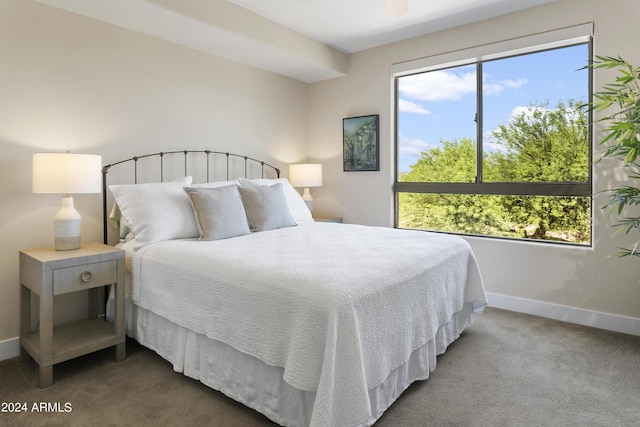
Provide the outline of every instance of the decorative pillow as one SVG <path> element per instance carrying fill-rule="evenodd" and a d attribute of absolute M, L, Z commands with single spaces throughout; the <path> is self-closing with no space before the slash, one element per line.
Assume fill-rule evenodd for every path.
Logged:
<path fill-rule="evenodd" d="M 252 231 L 263 231 L 285 227 L 295 226 L 296 222 L 292 216 L 287 203 L 282 187 L 282 183 L 277 183 L 271 186 L 242 186 L 238 187 L 244 204 L 247 216 L 251 225 Z"/>
<path fill-rule="evenodd" d="M 242 235 L 250 233 L 245 211 L 237 185 L 225 185 L 227 186 L 204 188 L 184 188 L 190 198 L 200 234 L 200 240 L 218 240 Z"/>
<path fill-rule="evenodd" d="M 195 183 L 190 186 L 192 188 L 216 188 L 233 185 L 235 186 L 239 185 L 239 184 L 238 180 L 234 180 L 230 181 L 217 181 L 202 183 Z"/>
<path fill-rule="evenodd" d="M 282 189 L 292 216 L 298 225 L 307 222 L 313 222 L 312 215 L 303 199 L 295 188 L 290 183 L 286 178 L 268 179 L 255 179 L 237 178 L 241 186 L 270 186 L 278 183 L 282 184 Z"/>
<path fill-rule="evenodd" d="M 130 228 L 136 239 L 135 248 L 161 241 L 180 238 L 194 238 L 199 236 L 198 228 L 193 214 L 193 210 L 189 198 L 182 188 L 191 184 L 193 178 L 189 176 L 172 182 L 119 185 L 110 185 L 109 187 L 122 213 L 122 217 L 126 218 Z"/>

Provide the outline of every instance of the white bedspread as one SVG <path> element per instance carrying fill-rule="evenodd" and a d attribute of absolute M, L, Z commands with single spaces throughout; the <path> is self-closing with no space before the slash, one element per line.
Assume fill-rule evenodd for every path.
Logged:
<path fill-rule="evenodd" d="M 271 365 L 284 367 L 284 381 L 301 390 L 317 391 L 311 424 L 333 426 L 358 425 L 368 419 L 370 406 L 367 390 L 381 383 L 392 370 L 406 362 L 411 352 L 434 337 L 438 329 L 469 301 L 477 307 L 487 305 L 484 289 L 474 256 L 468 244 L 461 238 L 442 234 L 332 223 L 313 223 L 299 226 L 257 233 L 225 240 L 207 242 L 180 240 L 158 243 L 139 249 L 132 258 L 133 280 L 127 295 L 138 305 L 189 329 L 226 343 Z"/>

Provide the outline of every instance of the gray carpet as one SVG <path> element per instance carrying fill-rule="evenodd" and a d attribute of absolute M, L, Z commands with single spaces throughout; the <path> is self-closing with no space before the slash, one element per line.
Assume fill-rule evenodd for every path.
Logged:
<path fill-rule="evenodd" d="M 405 426 L 640 426 L 640 338 L 494 309 L 487 309 L 463 335 L 438 360 L 437 368 L 429 380 L 413 384 L 377 423 L 376 427 Z M 204 386 L 173 371 L 170 365 L 154 353 L 129 340 L 126 361 L 115 363 L 112 350 L 102 351 L 54 366 L 54 386 L 44 390 L 37 388 L 37 364 L 13 359 L 0 362 L 0 400 L 6 410 L 10 402 L 26 403 L 29 411 L 25 413 L 0 413 L 0 425 L 7 426 L 206 426 L 265 426 L 273 424 L 263 416 Z M 42 402 L 69 412 L 32 412 L 33 406 Z"/>

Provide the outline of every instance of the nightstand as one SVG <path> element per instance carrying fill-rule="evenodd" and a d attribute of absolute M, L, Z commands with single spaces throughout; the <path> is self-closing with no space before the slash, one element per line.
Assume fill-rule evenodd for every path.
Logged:
<path fill-rule="evenodd" d="M 327 222 L 342 223 L 344 218 L 340 217 L 323 216 L 317 215 L 319 216 L 314 215 L 313 217 L 314 221 L 319 222 Z"/>
<path fill-rule="evenodd" d="M 20 282 L 21 286 L 20 343 L 22 359 L 28 359 L 30 355 L 39 365 L 39 387 L 44 388 L 53 385 L 53 365 L 74 358 L 115 345 L 115 361 L 125 360 L 124 296 L 125 288 L 125 251 L 99 243 L 82 244 L 79 249 L 66 251 L 57 251 L 52 248 L 43 248 L 20 251 Z M 89 289 L 90 305 L 89 316 L 85 319 L 53 327 L 53 296 Z M 97 310 L 98 294 L 105 285 L 113 285 L 115 289 L 114 324 L 112 325 L 99 317 L 101 310 Z M 39 295 L 39 324 L 33 332 L 31 322 L 31 299 L 32 293 Z"/>

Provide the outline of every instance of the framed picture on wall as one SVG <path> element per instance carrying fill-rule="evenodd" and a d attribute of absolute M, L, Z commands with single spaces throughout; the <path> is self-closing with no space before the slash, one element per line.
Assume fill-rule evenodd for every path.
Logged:
<path fill-rule="evenodd" d="M 379 171 L 379 115 L 371 115 L 347 118 L 343 118 L 343 171 Z"/>

